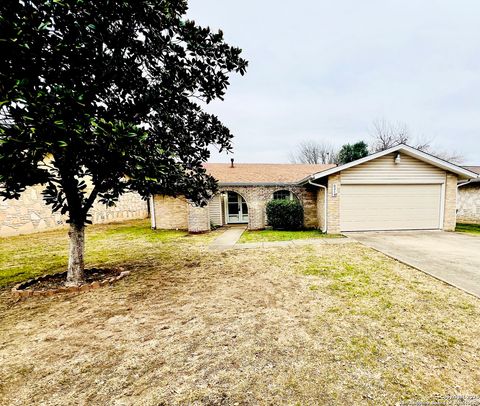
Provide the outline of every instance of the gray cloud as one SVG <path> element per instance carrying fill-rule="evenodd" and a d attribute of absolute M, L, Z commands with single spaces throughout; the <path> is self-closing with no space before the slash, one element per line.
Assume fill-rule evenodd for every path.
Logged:
<path fill-rule="evenodd" d="M 466 163 L 480 163 L 480 8 L 480 3 L 474 1 L 428 0 L 424 1 L 368 0 L 311 1 L 303 0 L 292 2 L 265 0 L 261 1 L 191 0 L 189 16 L 200 24 L 222 29 L 228 42 L 242 48 L 251 65 L 245 77 L 233 77 L 224 102 L 214 102 L 206 108 L 219 116 L 235 135 L 235 159 L 239 162 L 286 162 L 290 151 L 301 140 L 309 139 L 326 140 L 338 145 L 362 139 L 368 140 L 368 130 L 373 120 L 380 117 L 406 123 L 414 134 L 429 139 L 441 150 L 454 150 L 464 155 Z M 226 162 L 228 157 L 212 155 L 212 161 Z"/>

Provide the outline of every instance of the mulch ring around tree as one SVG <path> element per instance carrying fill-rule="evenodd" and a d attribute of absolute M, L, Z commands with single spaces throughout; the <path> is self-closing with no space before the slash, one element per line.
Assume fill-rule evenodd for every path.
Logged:
<path fill-rule="evenodd" d="M 32 296 L 52 296 L 61 293 L 77 293 L 89 291 L 115 282 L 127 276 L 130 272 L 126 271 L 122 268 L 114 269 L 105 269 L 94 268 L 85 270 L 85 283 L 78 286 L 65 286 L 67 271 L 50 275 L 45 275 L 17 284 L 12 290 L 12 297 L 22 299 Z"/>

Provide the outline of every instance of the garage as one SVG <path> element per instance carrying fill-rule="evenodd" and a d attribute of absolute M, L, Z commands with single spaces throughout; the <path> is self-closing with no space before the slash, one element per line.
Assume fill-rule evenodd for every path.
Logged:
<path fill-rule="evenodd" d="M 341 192 L 340 209 L 341 213 L 340 224 L 341 231 L 364 231 L 387 230 L 428 230 L 441 228 L 442 208 L 442 184 L 357 184 L 355 185 L 342 185 Z"/>
<path fill-rule="evenodd" d="M 317 201 L 317 213 L 320 228 L 327 233 L 334 234 L 353 231 L 437 230 L 452 231 L 456 229 L 457 185 L 458 181 L 478 178 L 478 174 L 469 170 L 404 144 L 400 144 L 387 149 L 315 174 L 303 180 L 303 184 L 318 186 Z"/>

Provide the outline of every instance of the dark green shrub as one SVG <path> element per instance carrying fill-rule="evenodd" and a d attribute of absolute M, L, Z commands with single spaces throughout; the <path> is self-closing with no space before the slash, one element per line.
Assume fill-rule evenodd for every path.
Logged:
<path fill-rule="evenodd" d="M 295 230 L 303 228 L 304 211 L 302 206 L 298 200 L 272 200 L 267 203 L 266 212 L 268 220 L 268 224 L 274 229 Z"/>

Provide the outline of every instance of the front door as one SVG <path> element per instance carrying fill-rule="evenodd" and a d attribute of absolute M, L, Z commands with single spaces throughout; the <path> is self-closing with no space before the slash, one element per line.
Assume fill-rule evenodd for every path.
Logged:
<path fill-rule="evenodd" d="M 243 197 L 238 194 L 234 192 L 227 192 L 227 223 L 248 223 L 248 208 L 246 202 Z"/>

